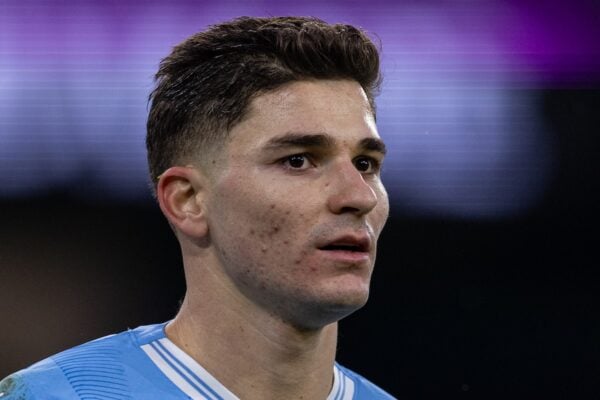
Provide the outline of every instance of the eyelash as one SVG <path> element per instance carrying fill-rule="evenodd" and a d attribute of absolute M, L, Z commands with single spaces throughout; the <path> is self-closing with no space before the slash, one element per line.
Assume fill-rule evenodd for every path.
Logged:
<path fill-rule="evenodd" d="M 300 153 L 284 157 L 280 161 L 282 165 L 286 168 L 292 171 L 304 171 L 312 166 L 316 166 L 316 164 L 313 160 L 313 156 L 307 153 Z M 360 172 L 369 175 L 376 174 L 380 172 L 381 168 L 381 161 L 375 158 L 368 156 L 359 156 L 353 159 L 354 164 Z M 311 164 L 305 167 L 303 162 L 303 167 L 292 167 L 289 163 L 294 157 L 302 157 L 306 160 L 303 161 Z M 364 160 L 370 162 L 370 170 L 366 171 L 362 171 L 357 167 L 357 163 Z"/>

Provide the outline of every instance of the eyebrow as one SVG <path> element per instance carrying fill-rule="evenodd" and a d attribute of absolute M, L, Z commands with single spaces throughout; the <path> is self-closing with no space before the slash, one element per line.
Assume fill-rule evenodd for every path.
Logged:
<path fill-rule="evenodd" d="M 359 146 L 361 148 L 365 150 L 378 152 L 384 155 L 387 153 L 387 149 L 385 144 L 382 140 L 374 138 L 365 138 L 360 141 Z"/>
<path fill-rule="evenodd" d="M 323 148 L 330 148 L 334 146 L 335 140 L 329 135 L 322 133 L 311 134 L 294 132 L 290 132 L 280 136 L 272 138 L 266 143 L 265 148 L 268 149 L 276 149 L 288 147 L 305 147 L 312 148 L 316 147 Z M 375 138 L 364 138 L 359 143 L 358 148 L 365 150 L 378 152 L 385 155 L 387 151 L 384 143 L 382 140 Z"/>
<path fill-rule="evenodd" d="M 265 148 L 270 149 L 275 149 L 287 147 L 321 147 L 328 148 L 333 147 L 334 143 L 333 139 L 328 135 L 320 133 L 312 134 L 290 132 L 280 136 L 272 138 L 266 143 Z"/>

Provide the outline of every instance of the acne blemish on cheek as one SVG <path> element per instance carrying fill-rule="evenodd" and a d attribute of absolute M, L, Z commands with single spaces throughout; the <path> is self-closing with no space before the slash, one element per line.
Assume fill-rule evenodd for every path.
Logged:
<path fill-rule="evenodd" d="M 306 255 L 306 252 L 304 251 L 303 250 L 300 254 L 299 258 L 295 260 L 294 259 L 294 264 L 298 265 L 299 264 L 301 263 L 303 259 Z"/>
<path fill-rule="evenodd" d="M 270 207 L 271 209 L 275 209 L 276 205 L 275 204 L 271 204 Z"/>
<path fill-rule="evenodd" d="M 254 235 L 255 233 L 254 229 L 250 229 L 249 233 L 251 234 L 249 235 Z"/>

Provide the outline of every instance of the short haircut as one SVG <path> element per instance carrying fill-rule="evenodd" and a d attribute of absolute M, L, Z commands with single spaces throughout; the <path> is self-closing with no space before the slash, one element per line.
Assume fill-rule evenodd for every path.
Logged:
<path fill-rule="evenodd" d="M 156 87 L 150 96 L 151 105 L 147 125 L 147 146 L 149 167 L 154 189 L 160 174 L 172 166 L 205 161 L 201 154 L 225 140 L 230 129 L 244 117 L 250 102 L 256 96 L 295 81 L 322 79 L 347 79 L 357 81 L 364 90 L 375 115 L 374 99 L 380 86 L 379 55 L 377 47 L 361 29 L 346 24 L 329 24 L 317 18 L 301 17 L 283 17 L 261 18 L 242 17 L 221 24 L 210 26 L 208 30 L 193 35 L 174 48 L 171 54 L 162 60 L 156 76 Z"/>

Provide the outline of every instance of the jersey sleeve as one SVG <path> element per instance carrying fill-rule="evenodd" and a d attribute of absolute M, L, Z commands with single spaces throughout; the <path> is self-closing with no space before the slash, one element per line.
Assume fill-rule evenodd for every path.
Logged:
<path fill-rule="evenodd" d="M 79 400 L 80 398 L 69 383 L 65 378 L 61 370 L 50 357 L 25 369 L 18 371 L 7 377 L 0 382 L 0 400 Z"/>
<path fill-rule="evenodd" d="M 34 399 L 30 391 L 27 387 L 24 379 L 15 373 L 7 377 L 0 382 L 0 400 L 25 400 Z"/>

